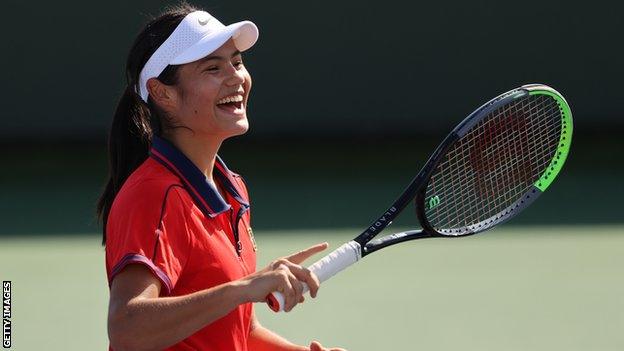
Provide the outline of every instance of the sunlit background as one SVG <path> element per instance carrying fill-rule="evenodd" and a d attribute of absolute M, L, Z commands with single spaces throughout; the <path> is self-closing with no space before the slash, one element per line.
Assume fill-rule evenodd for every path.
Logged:
<path fill-rule="evenodd" d="M 622 108 L 624 5 L 620 2 L 545 1 L 541 2 L 459 1 L 422 2 L 345 0 L 336 2 L 258 1 L 194 1 L 225 23 L 251 18 L 260 28 L 260 41 L 243 56 L 254 82 L 249 110 L 251 132 L 226 142 L 220 153 L 228 165 L 246 179 L 252 200 L 252 222 L 260 248 L 259 265 L 325 239 L 335 246 L 353 237 L 389 205 L 420 168 L 448 131 L 478 106 L 498 94 L 527 83 L 545 83 L 560 91 L 571 104 L 575 126 L 571 154 L 560 176 L 536 204 L 503 227 L 483 235 L 461 239 L 414 242 L 379 252 L 325 284 L 318 298 L 289 314 L 274 315 L 263 305 L 255 306 L 263 323 L 296 342 L 307 343 L 312 339 L 354 350 L 620 350 L 624 348 L 624 214 L 624 142 L 619 136 L 624 127 Z M 13 350 L 102 350 L 107 348 L 106 313 L 108 295 L 101 235 L 94 207 L 107 175 L 106 138 L 115 105 L 124 88 L 124 64 L 131 42 L 146 21 L 173 1 L 142 1 L 70 2 L 10 1 L 1 25 L 3 30 L 0 151 L 0 279 L 13 282 Z M 408 209 L 396 226 L 405 227 L 418 223 Z"/>

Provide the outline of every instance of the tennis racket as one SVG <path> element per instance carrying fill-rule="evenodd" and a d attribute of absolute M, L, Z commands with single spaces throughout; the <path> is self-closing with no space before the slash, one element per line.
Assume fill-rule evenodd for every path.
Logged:
<path fill-rule="evenodd" d="M 555 90 L 545 85 L 531 83 L 505 93 L 484 104 L 462 121 L 441 143 L 418 174 L 394 203 L 361 234 L 313 264 L 309 269 L 317 275 L 320 282 L 325 281 L 369 254 L 394 244 L 416 239 L 440 237 L 461 237 L 485 231 L 514 217 L 536 200 L 550 185 L 561 170 L 570 149 L 573 126 L 570 108 L 564 97 Z M 415 201 L 416 213 L 422 229 L 400 232 L 375 239 L 413 199 Z M 267 305 L 276 312 L 283 310 L 284 298 L 280 292 L 274 292 L 267 297 Z M 309 288 L 304 285 L 304 294 Z"/>

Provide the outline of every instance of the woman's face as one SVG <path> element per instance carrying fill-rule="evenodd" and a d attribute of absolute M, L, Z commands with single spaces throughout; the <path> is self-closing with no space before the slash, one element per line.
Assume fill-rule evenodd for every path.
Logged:
<path fill-rule="evenodd" d="M 246 112 L 247 103 L 251 86 L 251 77 L 243 64 L 241 55 L 231 39 L 218 49 L 203 59 L 181 66 L 178 71 L 178 82 L 175 86 L 175 102 L 171 112 L 177 124 L 185 126 L 191 129 L 196 137 L 218 137 L 222 139 L 237 135 L 244 134 L 249 128 Z"/>

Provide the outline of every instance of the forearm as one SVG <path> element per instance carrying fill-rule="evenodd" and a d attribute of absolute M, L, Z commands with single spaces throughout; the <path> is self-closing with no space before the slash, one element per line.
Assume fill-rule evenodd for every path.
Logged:
<path fill-rule="evenodd" d="M 244 284 L 240 282 L 231 282 L 213 288 L 182 296 L 158 298 L 139 298 L 132 300 L 124 306 L 112 306 L 109 321 L 109 332 L 113 348 L 117 351 L 121 351 L 125 349 L 138 350 L 159 350 L 172 345 L 191 335 L 200 329 L 226 315 L 240 304 L 245 303 Z"/>
<path fill-rule="evenodd" d="M 256 351 L 309 351 L 308 347 L 297 345 L 292 343 L 284 338 L 260 325 L 256 325 L 249 334 L 248 349 Z"/>

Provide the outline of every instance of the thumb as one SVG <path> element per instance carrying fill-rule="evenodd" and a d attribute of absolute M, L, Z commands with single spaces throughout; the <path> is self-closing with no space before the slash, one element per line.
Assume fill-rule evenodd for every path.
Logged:
<path fill-rule="evenodd" d="M 312 341 L 312 343 L 310 345 L 310 351 L 322 351 L 323 349 L 322 345 L 317 341 Z"/>

